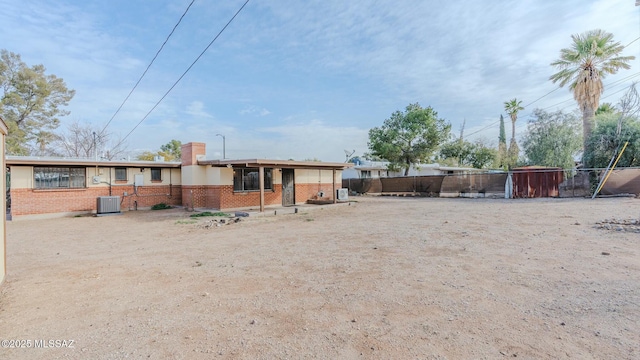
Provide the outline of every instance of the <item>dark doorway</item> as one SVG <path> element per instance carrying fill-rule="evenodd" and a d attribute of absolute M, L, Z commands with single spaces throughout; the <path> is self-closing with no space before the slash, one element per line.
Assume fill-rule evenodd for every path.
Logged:
<path fill-rule="evenodd" d="M 294 173 L 294 169 L 282 169 L 282 206 L 288 206 L 295 205 L 295 196 Z"/>

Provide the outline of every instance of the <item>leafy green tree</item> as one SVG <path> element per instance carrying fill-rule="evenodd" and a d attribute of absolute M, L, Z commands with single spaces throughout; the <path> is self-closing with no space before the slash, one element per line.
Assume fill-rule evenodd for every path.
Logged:
<path fill-rule="evenodd" d="M 389 169 L 396 171 L 403 168 L 406 177 L 412 164 L 429 161 L 437 148 L 449 138 L 451 125 L 443 119 L 437 118 L 437 112 L 430 107 L 422 108 L 417 102 L 407 106 L 404 112 L 396 111 L 389 118 L 385 120 L 382 126 L 370 129 L 368 146 L 371 151 L 371 156 L 377 156 L 390 162 Z"/>
<path fill-rule="evenodd" d="M 506 169 L 508 166 L 507 162 L 508 156 L 506 140 L 506 135 L 504 119 L 503 115 L 501 113 L 500 118 L 500 126 L 499 141 L 498 148 L 497 163 L 497 167 Z"/>
<path fill-rule="evenodd" d="M 479 140 L 473 143 L 465 140 L 463 142 L 457 139 L 443 145 L 440 150 L 440 161 L 445 164 L 455 166 L 468 166 L 480 169 L 491 167 L 495 162 L 497 158 L 497 153 L 495 149 L 488 146 Z"/>
<path fill-rule="evenodd" d="M 140 154 L 136 157 L 137 160 L 146 161 L 153 161 L 156 156 L 160 156 L 166 161 L 179 161 L 181 157 L 181 141 L 173 139 L 166 144 L 161 146 L 159 150 L 155 152 L 149 151 L 145 151 Z"/>
<path fill-rule="evenodd" d="M 9 131 L 6 141 L 8 154 L 17 155 L 26 155 L 34 153 L 46 143 L 43 136 L 39 136 L 50 132 L 58 127 L 60 122 L 59 117 L 67 115 L 68 111 L 63 109 L 74 96 L 75 91 L 67 89 L 65 82 L 54 75 L 45 75 L 46 68 L 42 65 L 36 65 L 29 67 L 22 61 L 19 55 L 3 49 L 0 53 L 0 115 L 7 124 Z"/>
<path fill-rule="evenodd" d="M 161 146 L 160 150 L 166 154 L 171 156 L 173 160 L 174 159 L 180 159 L 181 157 L 181 147 L 182 143 L 178 140 L 173 139 L 166 144 Z"/>
<path fill-rule="evenodd" d="M 583 160 L 584 164 L 587 168 L 607 168 L 611 159 L 622 147 L 625 142 L 629 142 L 616 167 L 623 167 L 640 166 L 640 120 L 636 117 L 621 117 L 621 113 L 608 113 L 596 116 L 596 126 L 587 142 L 587 147 L 588 151 L 585 152 Z"/>
<path fill-rule="evenodd" d="M 594 124 L 594 117 L 599 104 L 600 96 L 604 90 L 602 79 L 609 74 L 615 74 L 621 68 L 626 69 L 630 68 L 629 62 L 636 58 L 632 56 L 621 56 L 624 46 L 618 42 L 614 42 L 612 34 L 596 28 L 581 34 L 572 35 L 573 45 L 569 48 L 565 48 L 560 51 L 560 58 L 550 64 L 560 70 L 551 76 L 550 80 L 554 83 L 559 82 L 560 88 L 569 83 L 569 88 L 578 104 L 582 114 L 583 128 L 583 147 L 586 149 Z"/>
<path fill-rule="evenodd" d="M 571 169 L 575 167 L 575 158 L 582 149 L 582 140 L 580 134 L 581 122 L 579 118 L 572 114 L 567 114 L 560 111 L 550 113 L 540 109 L 536 109 L 533 114 L 534 118 L 528 122 L 528 131 L 523 140 L 523 151 L 529 165 L 538 165 L 552 167 L 561 167 L 565 169 Z"/>
<path fill-rule="evenodd" d="M 497 156 L 497 152 L 495 148 L 490 147 L 480 141 L 474 143 L 474 152 L 473 152 L 470 164 L 473 168 L 484 169 L 489 168 L 495 164 Z"/>
<path fill-rule="evenodd" d="M 517 116 L 519 111 L 525 109 L 521 105 L 522 101 L 520 101 L 515 98 L 509 101 L 504 102 L 504 106 L 505 110 L 510 117 L 512 124 L 512 135 L 509 147 L 507 154 L 507 164 L 508 168 L 512 168 L 517 164 L 519 156 L 519 147 L 515 138 L 515 124 L 517 120 Z"/>

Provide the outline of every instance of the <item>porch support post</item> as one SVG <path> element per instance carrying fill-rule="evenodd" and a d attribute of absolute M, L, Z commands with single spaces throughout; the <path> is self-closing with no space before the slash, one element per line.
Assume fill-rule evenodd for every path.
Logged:
<path fill-rule="evenodd" d="M 260 212 L 264 212 L 264 167 L 260 165 L 259 170 L 259 181 L 260 201 Z"/>
<path fill-rule="evenodd" d="M 336 169 L 332 169 L 332 181 L 333 199 L 333 203 L 336 204 L 337 202 L 337 198 L 336 179 Z"/>

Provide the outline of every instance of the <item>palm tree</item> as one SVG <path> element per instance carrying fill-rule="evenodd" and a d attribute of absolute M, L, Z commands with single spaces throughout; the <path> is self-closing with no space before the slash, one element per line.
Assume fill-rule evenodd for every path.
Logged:
<path fill-rule="evenodd" d="M 519 111 L 524 109 L 521 105 L 522 101 L 517 100 L 517 97 L 511 100 L 504 103 L 505 110 L 511 119 L 512 125 L 512 135 L 508 151 L 508 159 L 507 163 L 509 168 L 510 168 L 516 165 L 519 154 L 519 148 L 515 139 L 515 124 L 517 120 L 517 116 Z"/>
<path fill-rule="evenodd" d="M 593 127 L 593 120 L 599 104 L 600 96 L 604 90 L 602 79 L 609 74 L 614 74 L 621 68 L 630 69 L 629 61 L 634 60 L 634 56 L 620 56 L 624 47 L 618 42 L 613 42 L 613 34 L 597 29 L 580 34 L 572 35 L 573 44 L 571 48 L 565 48 L 560 51 L 560 58 L 550 64 L 560 70 L 551 76 L 550 80 L 554 83 L 559 82 L 560 87 L 570 83 L 570 88 L 580 108 L 583 118 L 583 144 L 585 148 Z"/>
<path fill-rule="evenodd" d="M 504 103 L 505 110 L 510 117 L 512 122 L 512 136 L 511 141 L 514 141 L 515 137 L 515 124 L 517 120 L 517 115 L 520 110 L 524 110 L 524 108 L 519 104 L 523 103 L 515 98 L 511 100 Z"/>

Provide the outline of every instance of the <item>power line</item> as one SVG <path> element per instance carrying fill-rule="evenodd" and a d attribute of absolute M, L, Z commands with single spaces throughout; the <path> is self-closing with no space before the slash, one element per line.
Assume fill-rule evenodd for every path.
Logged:
<path fill-rule="evenodd" d="M 605 89 L 611 87 L 621 82 L 640 76 L 640 72 L 636 73 L 615 81 L 609 84 L 605 85 Z M 467 137 L 481 132 L 486 130 L 494 126 L 499 123 L 499 120 L 480 129 L 466 135 Z M 547 110 L 555 107 L 564 103 L 574 100 L 570 98 L 550 106 L 544 108 L 541 110 Z M 623 91 L 627 88 L 623 88 L 604 97 L 601 99 L 605 99 Z M 527 122 L 523 122 L 515 128 L 518 130 L 527 125 Z M 546 94 L 542 97 L 534 101 L 535 102 L 555 91 L 561 88 L 559 87 L 554 90 Z M 525 118 L 532 115 L 534 113 L 530 112 L 521 116 L 521 118 Z M 561 108 L 560 111 L 561 111 L 567 108 L 572 105 Z M 529 104 L 528 105 L 532 104 L 533 102 Z"/>
<path fill-rule="evenodd" d="M 191 7 L 195 0 L 192 0 L 191 2 L 185 10 L 180 18 L 166 38 L 157 52 L 136 83 L 120 105 L 116 111 L 107 123 L 100 132 L 100 135 L 102 135 L 106 129 L 125 104 L 131 95 L 140 83 L 164 47 Z"/>
<path fill-rule="evenodd" d="M 137 128 L 153 111 L 164 99 L 182 79 L 191 69 L 210 47 L 218 38 L 225 30 L 243 9 L 247 4 L 250 0 L 246 0 L 244 3 L 213 39 L 198 56 L 192 63 L 183 73 L 164 94 L 155 104 L 149 111 L 135 126 L 116 146 L 116 147 L 123 143 Z"/>
<path fill-rule="evenodd" d="M 535 100 L 528 104 L 524 106 L 526 108 L 554 92 L 560 89 L 560 87 L 556 87 L 555 89 L 549 92 Z M 640 37 L 638 37 L 623 47 L 623 48 L 627 48 L 628 46 L 632 44 L 636 41 L 640 39 Z"/>
<path fill-rule="evenodd" d="M 633 74 L 624 78 L 607 85 L 607 87 L 610 87 L 617 83 L 634 78 L 640 76 L 640 72 Z M 625 91 L 629 88 L 625 87 L 609 94 L 601 98 L 601 100 L 608 98 L 623 91 Z M 569 99 L 550 106 L 542 109 L 542 110 L 546 110 L 567 102 L 571 101 L 574 99 Z M 518 130 L 522 128 L 528 124 L 525 122 L 520 124 L 517 128 Z M 563 107 L 558 110 L 562 111 L 573 105 L 569 105 Z M 524 117 L 532 115 L 532 112 L 523 116 Z"/>

